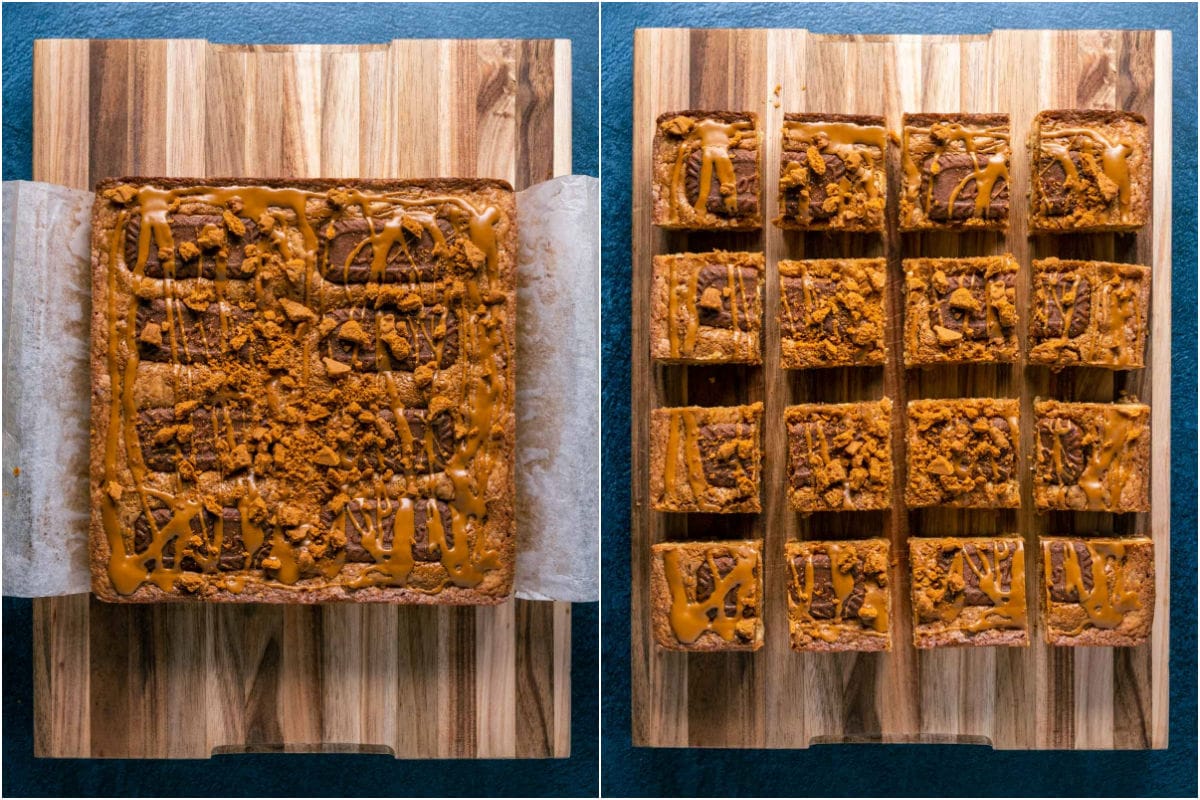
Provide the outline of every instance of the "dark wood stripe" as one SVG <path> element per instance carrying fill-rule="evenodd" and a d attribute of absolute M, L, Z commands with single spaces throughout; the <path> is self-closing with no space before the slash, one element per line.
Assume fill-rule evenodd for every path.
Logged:
<path fill-rule="evenodd" d="M 451 757 L 464 758 L 475 757 L 477 747 L 475 680 L 476 649 L 475 632 L 475 609 L 470 607 L 455 607 L 448 610 L 448 628 L 446 637 L 451 675 L 446 676 L 450 692 Z"/>
<path fill-rule="evenodd" d="M 516 600 L 515 638 L 518 644 L 516 655 L 516 726 L 517 740 L 516 755 L 520 758 L 551 758 L 555 733 L 554 726 L 554 691 L 553 670 L 554 656 L 553 619 L 554 604 Z"/>
<path fill-rule="evenodd" d="M 515 189 L 519 190 L 553 177 L 554 133 L 554 40 L 522 40 L 517 49 L 517 95 L 516 108 L 518 127 Z"/>

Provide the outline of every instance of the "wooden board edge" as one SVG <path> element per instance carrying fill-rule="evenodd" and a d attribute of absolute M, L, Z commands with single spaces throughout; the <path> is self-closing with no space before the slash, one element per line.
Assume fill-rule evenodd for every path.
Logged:
<path fill-rule="evenodd" d="M 1152 665 L 1151 748 L 1160 749 L 1168 747 L 1170 654 L 1170 504 L 1171 329 L 1171 314 L 1172 112 L 1172 44 L 1170 31 L 1156 30 L 1154 40 L 1154 70 L 1153 193 L 1152 212 L 1153 216 L 1152 313 L 1151 347 L 1155 353 L 1165 353 L 1164 368 L 1155 369 L 1151 378 L 1154 403 L 1151 440 L 1156 443 L 1152 453 L 1151 476 L 1151 522 L 1153 537 L 1159 544 L 1155 549 L 1156 598 L 1152 637 Z"/>
<path fill-rule="evenodd" d="M 572 152 L 573 142 L 572 109 L 573 98 L 571 41 L 567 39 L 554 39 L 553 73 L 553 121 L 554 139 L 553 172 L 554 177 L 569 175 L 572 170 Z"/>

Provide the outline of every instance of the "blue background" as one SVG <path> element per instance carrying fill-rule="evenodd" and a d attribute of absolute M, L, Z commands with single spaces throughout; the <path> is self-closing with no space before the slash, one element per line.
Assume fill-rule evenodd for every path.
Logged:
<path fill-rule="evenodd" d="M 602 11 L 602 129 L 604 222 L 602 314 L 604 319 L 602 420 L 605 431 L 602 619 L 604 627 L 603 738 L 604 794 L 775 795 L 955 795 L 971 797 L 1026 795 L 1196 795 L 1196 390 L 1196 11 L 1194 5 L 1102 4 L 749 4 L 604 4 Z M 1154 752 L 999 752 L 983 746 L 883 745 L 825 745 L 802 751 L 714 751 L 632 748 L 631 741 L 629 641 L 630 397 L 630 231 L 633 29 L 640 27 L 789 27 L 824 33 L 984 34 L 996 28 L 1172 29 L 1174 54 L 1173 270 L 1172 524 L 1170 749 Z"/>
<path fill-rule="evenodd" d="M 528 761 L 405 762 L 386 755 L 221 755 L 209 760 L 34 760 L 32 744 L 32 602 L 5 597 L 3 601 L 4 706 L 3 795 L 178 795 L 215 797 L 249 795 L 335 796 L 420 795 L 594 795 L 597 790 L 597 602 L 573 605 L 572 759 Z M 374 5 L 304 4 L 5 4 L 3 10 L 3 180 L 32 178 L 32 45 L 35 38 L 203 38 L 222 43 L 375 43 L 401 38 L 569 38 L 573 49 L 573 172 L 597 175 L 597 12 L 593 4 L 534 6 L 516 4 Z"/>

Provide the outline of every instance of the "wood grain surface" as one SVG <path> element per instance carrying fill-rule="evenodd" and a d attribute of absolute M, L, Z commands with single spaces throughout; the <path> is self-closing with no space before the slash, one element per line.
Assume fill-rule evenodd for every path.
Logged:
<path fill-rule="evenodd" d="M 274 751 L 390 752 L 404 758 L 566 757 L 570 749 L 570 604 L 515 601 L 487 608 L 431 608 L 341 605 L 306 607 L 104 604 L 81 595 L 34 601 L 35 754 L 60 757 L 206 758 L 215 752 Z M 570 171 L 570 48 L 564 40 L 401 40 L 370 46 L 224 46 L 197 40 L 38 40 L 34 52 L 34 179 L 83 189 L 111 176 L 378 177 L 487 177 L 507 179 L 518 189 Z"/>
<path fill-rule="evenodd" d="M 645 29 L 636 32 L 634 69 L 632 594 L 633 744 L 663 746 L 802 748 L 814 743 L 856 741 L 985 743 L 1011 749 L 1163 748 L 1167 745 L 1169 572 L 1171 53 L 1169 33 L 1150 31 L 998 31 L 982 36 L 829 36 L 794 30 Z M 685 109 L 756 111 L 764 124 L 764 219 L 775 217 L 782 114 L 803 111 L 886 115 L 888 128 L 899 132 L 904 112 L 1005 112 L 1011 115 L 1013 213 L 1009 233 L 897 233 L 898 147 L 890 147 L 887 234 L 882 235 L 784 233 L 770 224 L 754 234 L 674 233 L 651 227 L 651 157 L 654 120 L 660 113 Z M 893 398 L 894 498 L 903 498 L 903 410 L 908 399 L 974 396 L 1019 397 L 1023 420 L 1031 420 L 1033 397 L 1112 401 L 1124 390 L 1152 404 L 1152 513 L 1139 515 L 1033 513 L 1030 471 L 1021 470 L 1022 510 L 993 512 L 940 509 L 823 513 L 802 517 L 787 508 L 785 406 L 800 402 Z M 1054 255 L 1138 263 L 1152 266 L 1151 334 L 1145 370 L 1116 374 L 1096 368 L 1051 372 L 1022 363 L 905 371 L 901 365 L 902 258 L 1012 252 L 1027 277 L 1031 259 Z M 1137 110 L 1151 123 L 1154 147 L 1152 223 L 1137 234 L 1027 237 L 1029 164 L 1026 140 L 1035 114 L 1045 108 L 1093 108 Z M 918 652 L 912 645 L 906 539 L 911 534 L 977 535 L 1017 530 L 1025 539 L 1032 645 L 1028 648 L 955 648 Z M 717 248 L 766 251 L 763 367 L 654 366 L 649 357 L 649 287 L 653 254 Z M 1156 543 L 1157 598 L 1152 640 L 1139 648 L 1050 648 L 1041 642 L 1038 534 L 1078 532 L 1148 533 Z M 648 608 L 650 545 L 665 539 L 764 537 L 766 644 L 760 652 L 693 655 L 660 651 L 653 645 Z M 651 408 L 682 404 L 722 405 L 765 402 L 762 515 L 670 515 L 649 510 L 648 425 Z M 887 334 L 893 361 L 886 367 L 787 372 L 779 369 L 778 284 L 773 268 L 780 258 L 886 256 L 889 265 Z M 889 536 L 896 559 L 892 572 L 894 652 L 887 654 L 797 654 L 788 647 L 783 543 L 789 540 Z M 1030 299 L 1027 278 L 1017 281 L 1022 347 Z M 1032 425 L 1022 425 L 1021 458 L 1032 451 Z"/>

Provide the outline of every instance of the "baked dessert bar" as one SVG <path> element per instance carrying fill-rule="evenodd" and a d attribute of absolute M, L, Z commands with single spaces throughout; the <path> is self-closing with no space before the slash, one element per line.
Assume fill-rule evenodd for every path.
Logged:
<path fill-rule="evenodd" d="M 1151 147 L 1149 129 L 1143 116 L 1132 112 L 1111 110 L 1052 110 L 1041 112 L 1035 117 L 1031 133 L 1032 179 L 1030 227 L 1035 232 L 1134 231 L 1148 222 L 1151 201 Z"/>
<path fill-rule="evenodd" d="M 1134 402 L 1108 403 L 1069 403 L 1050 400 L 1034 402 L 1036 459 L 1034 467 L 1034 498 L 1037 509 L 1119 512 L 1149 512 L 1150 424 L 1150 407 Z"/>
<path fill-rule="evenodd" d="M 883 510 L 891 507 L 892 469 L 890 423 L 892 404 L 889 398 L 878 401 L 837 404 L 812 404 L 789 406 L 785 412 L 788 440 L 788 497 L 791 508 L 798 511 Z"/>
<path fill-rule="evenodd" d="M 886 361 L 887 349 L 884 336 L 886 317 L 885 287 L 886 283 L 886 260 L 881 258 L 868 259 L 779 260 L 780 302 L 778 313 L 782 353 L 780 366 L 785 369 L 882 365 Z"/>
<path fill-rule="evenodd" d="M 909 559 L 912 579 L 913 641 L 917 648 L 952 646 L 1029 645 L 1023 544 L 1018 536 L 962 538 L 909 538 Z"/>
<path fill-rule="evenodd" d="M 758 650 L 763 644 L 763 625 L 761 615 L 761 540 L 748 541 L 659 543 L 651 548 L 651 623 L 655 640 L 660 647 L 671 650 L 697 652 Z"/>
<path fill-rule="evenodd" d="M 902 181 L 900 197 L 900 228 L 904 231 L 947 229 L 956 230 L 987 229 L 1003 230 L 1007 228 L 1010 202 L 1009 176 L 1010 142 L 1009 116 L 1005 114 L 905 114 L 903 118 L 902 153 Z"/>
<path fill-rule="evenodd" d="M 904 360 L 907 367 L 941 364 L 1008 363 L 1017 361 L 1018 352 L 1016 292 L 1018 265 L 1012 255 L 1005 255 L 969 258 L 922 258 L 905 260 L 906 288 L 905 345 Z"/>
<path fill-rule="evenodd" d="M 730 407 L 684 407 L 656 409 L 652 411 L 650 434 L 650 491 L 652 508 L 657 511 L 678 512 L 755 513 L 760 511 L 761 430 L 762 402 L 749 405 Z"/>
<path fill-rule="evenodd" d="M 706 253 L 689 253 L 654 256 L 653 262 L 650 341 L 652 358 L 663 363 L 762 363 L 761 339 L 764 255 L 759 253 L 713 251 Z"/>
<path fill-rule="evenodd" d="M 1114 370 L 1143 368 L 1149 314 L 1150 272 L 1147 267 L 1094 261 L 1074 261 L 1050 258 L 1033 262 L 1032 317 L 1029 332 L 1029 363 L 1048 365 L 1056 369 L 1068 366 L 1091 366 Z"/>
<path fill-rule="evenodd" d="M 785 551 L 788 570 L 788 604 L 791 648 L 798 651 L 891 651 L 890 619 L 891 607 L 888 576 L 889 544 L 884 538 L 832 542 L 787 542 Z"/>
<path fill-rule="evenodd" d="M 910 507 L 945 506 L 968 508 L 1015 508 L 1019 506 L 1018 461 L 1019 402 L 1015 399 L 978 398 L 974 399 L 916 400 L 908 402 L 906 503 Z"/>
<path fill-rule="evenodd" d="M 1137 646 L 1149 639 L 1153 618 L 1155 595 L 1153 542 L 1147 538 L 1117 539 L 1080 539 L 1055 537 L 1041 539 L 1044 574 L 1044 591 L 1043 626 L 1045 641 L 1052 645 L 1075 646 Z"/>
<path fill-rule="evenodd" d="M 514 194 L 507 182 L 490 180 L 372 181 L 124 178 L 100 183 L 93 218 L 91 553 L 94 593 L 103 600 L 137 602 L 186 599 L 296 603 L 337 601 L 474 604 L 500 602 L 510 593 L 515 553 L 513 506 L 515 269 L 516 229 Z"/>
<path fill-rule="evenodd" d="M 702 230 L 707 229 L 757 229 L 762 227 L 760 176 L 760 135 L 757 114 L 750 112 L 688 110 L 661 114 L 656 121 L 653 160 L 653 224 L 668 229 Z"/>
<path fill-rule="evenodd" d="M 779 196 L 779 215 L 775 220 L 776 226 L 786 229 L 879 232 L 884 231 L 886 196 L 886 158 L 887 134 L 884 117 L 834 114 L 789 113 L 784 116 Z"/>

